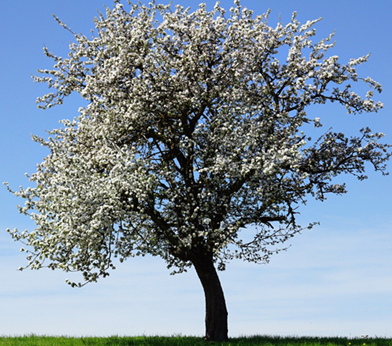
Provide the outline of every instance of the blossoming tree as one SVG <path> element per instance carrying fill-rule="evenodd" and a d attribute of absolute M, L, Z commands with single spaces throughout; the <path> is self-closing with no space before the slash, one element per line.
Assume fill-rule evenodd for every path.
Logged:
<path fill-rule="evenodd" d="M 303 131 L 322 126 L 320 119 L 307 116 L 307 107 L 313 104 L 340 103 L 350 113 L 377 112 L 383 104 L 373 101 L 373 90 L 381 92 L 381 86 L 370 78 L 360 79 L 355 66 L 367 61 L 368 55 L 341 65 L 337 56 L 325 57 L 332 35 L 317 43 L 312 42 L 316 20 L 300 25 L 294 14 L 290 23 L 273 28 L 267 24 L 268 15 L 256 16 L 237 1 L 228 16 L 218 2 L 210 13 L 202 3 L 194 13 L 180 6 L 130 4 L 130 12 L 118 1 L 95 21 L 96 33 L 91 39 L 75 33 L 76 43 L 71 44 L 68 58 L 57 57 L 45 48 L 45 54 L 55 61 L 54 70 L 39 70 L 44 76 L 34 78 L 38 82 L 45 82 L 56 91 L 38 99 L 39 106 L 44 109 L 61 104 L 66 96 L 77 91 L 88 103 L 75 120 L 62 120 L 62 128 L 51 131 L 48 140 L 34 136 L 34 140 L 47 147 L 51 152 L 29 178 L 35 185 L 12 193 L 25 199 L 25 205 L 19 207 L 20 213 L 29 214 L 36 224 L 34 231 L 8 230 L 13 238 L 28 244 L 27 267 L 38 269 L 44 266 L 82 272 L 85 284 L 107 276 L 116 258 L 121 262 L 130 257 L 147 254 L 162 257 L 175 272 L 182 272 L 193 265 L 204 289 L 206 305 L 206 340 L 226 340 L 228 332 L 226 303 L 216 269 L 224 270 L 227 261 L 237 258 L 253 262 L 267 262 L 276 249 L 276 244 L 284 242 L 302 229 L 296 222 L 297 209 L 308 195 L 323 201 L 328 193 L 341 194 L 346 192 L 345 185 L 334 183 L 333 178 L 341 173 L 350 173 L 363 180 L 366 161 L 385 175 L 385 162 L 390 156 L 387 145 L 378 142 L 382 135 L 363 128 L 356 138 L 329 130 L 314 141 Z M 350 82 L 365 82 L 370 88 L 364 99 L 352 92 Z M 253 239 L 241 239 L 241 232 L 248 224 L 254 232 Z M 66 25 L 56 18 L 60 25 L 71 31 Z M 83 284 L 67 281 L 73 287 Z"/>

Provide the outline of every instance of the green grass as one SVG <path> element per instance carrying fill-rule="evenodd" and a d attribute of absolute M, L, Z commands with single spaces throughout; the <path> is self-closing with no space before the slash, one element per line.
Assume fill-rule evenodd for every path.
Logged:
<path fill-rule="evenodd" d="M 247 346 L 253 345 L 272 346 L 392 346 L 392 339 L 380 338 L 356 338 L 352 339 L 340 337 L 289 337 L 267 336 L 257 336 L 230 338 L 228 342 L 206 342 L 202 338 L 198 337 L 174 336 L 170 337 L 152 336 L 130 337 L 120 337 L 116 336 L 108 337 L 83 337 L 79 338 L 67 337 L 42 336 L 30 335 L 32 336 L 8 337 L 0 337 L 0 346 L 14 345 L 29 346 L 77 346 L 81 345 L 100 346 L 178 346 L 201 346 L 205 345 L 212 346 L 238 346 L 242 345 Z"/>

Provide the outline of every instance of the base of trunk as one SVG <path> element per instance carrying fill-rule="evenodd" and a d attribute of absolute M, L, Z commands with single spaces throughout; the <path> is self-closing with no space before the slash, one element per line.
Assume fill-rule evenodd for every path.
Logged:
<path fill-rule="evenodd" d="M 205 323 L 206 329 L 205 340 L 212 341 L 228 341 L 228 314 L 223 291 L 221 286 L 220 281 L 213 263 L 212 257 L 206 256 L 201 256 L 194 259 L 192 262 L 203 287 L 205 295 L 206 309 L 206 314 Z"/>

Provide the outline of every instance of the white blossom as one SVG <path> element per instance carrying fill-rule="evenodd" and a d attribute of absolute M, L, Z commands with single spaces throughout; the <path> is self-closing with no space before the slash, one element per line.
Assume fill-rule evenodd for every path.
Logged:
<path fill-rule="evenodd" d="M 321 128 L 320 118 L 310 119 L 306 113 L 308 106 L 333 101 L 344 105 L 349 113 L 378 112 L 383 103 L 373 101 L 373 90 L 381 92 L 381 85 L 368 77 L 362 80 L 371 88 L 364 99 L 353 91 L 349 83 L 361 81 L 354 67 L 368 60 L 369 55 L 341 64 L 337 55 L 326 57 L 333 34 L 315 44 L 310 40 L 316 33 L 314 26 L 320 19 L 309 21 L 301 26 L 294 12 L 291 23 L 274 27 L 268 25 L 269 12 L 256 17 L 236 0 L 228 16 L 218 2 L 210 13 L 202 3 L 194 13 L 184 7 L 155 4 L 130 6 L 130 12 L 118 1 L 94 22 L 97 33 L 92 39 L 76 33 L 67 58 L 58 57 L 45 48 L 44 53 L 55 61 L 54 69 L 39 70 L 43 76 L 34 78 L 36 82 L 46 82 L 54 91 L 36 99 L 40 109 L 60 104 L 73 92 L 79 93 L 88 103 L 74 120 L 63 120 L 61 127 L 50 132 L 48 140 L 34 136 L 33 140 L 50 149 L 50 153 L 28 179 L 36 186 L 12 192 L 27 201 L 18 211 L 30 215 L 36 224 L 35 230 L 21 232 L 8 230 L 14 239 L 23 241 L 30 247 L 28 267 L 39 270 L 45 262 L 51 269 L 82 272 L 85 281 L 95 281 L 114 267 L 113 258 L 118 257 L 121 262 L 126 258 L 147 253 L 162 256 L 169 266 L 183 272 L 191 264 L 201 248 L 223 267 L 225 261 L 235 258 L 266 263 L 278 244 L 302 230 L 296 222 L 296 208 L 309 196 L 322 200 L 330 193 L 345 193 L 345 186 L 333 183 L 333 177 L 341 173 L 352 173 L 362 180 L 366 161 L 372 163 L 375 169 L 384 172 L 388 146 L 377 142 L 383 135 L 364 128 L 359 136 L 350 138 L 330 130 L 313 142 L 303 132 L 309 122 Z M 240 237 L 242 228 L 256 224 L 257 229 L 252 242 L 244 242 Z M 288 51 L 286 61 L 276 57 Z M 56 18 L 60 25 L 71 31 L 66 25 Z"/>

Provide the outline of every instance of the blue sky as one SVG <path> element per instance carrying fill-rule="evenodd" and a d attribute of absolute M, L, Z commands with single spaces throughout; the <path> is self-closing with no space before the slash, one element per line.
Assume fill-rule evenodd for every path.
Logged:
<path fill-rule="evenodd" d="M 392 177 L 373 173 L 369 167 L 369 179 L 361 183 L 348 176 L 337 177 L 337 182 L 346 181 L 349 193 L 343 196 L 332 196 L 324 203 L 311 201 L 300 209 L 302 223 L 320 221 L 321 225 L 292 239 L 290 249 L 275 256 L 267 266 L 233 261 L 220 275 L 229 311 L 229 336 L 260 334 L 278 335 L 357 336 L 366 335 L 392 337 L 392 218 L 391 207 Z M 69 274 L 59 271 L 54 272 L 47 270 L 19 272 L 15 269 L 27 263 L 19 250 L 21 244 L 14 242 L 6 232 L 6 228 L 32 229 L 35 225 L 27 217 L 19 215 L 15 205 L 24 202 L 11 195 L 4 186 L 0 190 L 0 335 L 46 334 L 51 335 L 171 335 L 177 333 L 202 336 L 204 332 L 204 298 L 201 286 L 193 269 L 185 274 L 170 276 L 162 260 L 150 257 L 131 259 L 118 267 L 110 277 L 80 289 L 73 289 L 64 283 Z M 52 62 L 42 54 L 43 45 L 60 56 L 66 55 L 72 35 L 57 25 L 51 14 L 56 14 L 76 32 L 89 33 L 98 9 L 103 11 L 103 0 L 16 0 L 2 3 L 0 73 L 0 182 L 8 181 L 15 190 L 20 185 L 29 186 L 24 172 L 32 173 L 47 152 L 29 138 L 31 133 L 45 137 L 45 131 L 59 127 L 58 120 L 76 117 L 82 99 L 74 95 L 61 106 L 45 111 L 36 109 L 35 99 L 48 91 L 45 85 L 34 84 L 30 76 L 39 68 L 51 68 Z M 280 14 L 283 23 L 288 23 L 293 11 L 297 11 L 300 22 L 323 17 L 316 27 L 319 40 L 336 29 L 336 45 L 331 54 L 339 56 L 342 62 L 372 52 L 371 60 L 359 68 L 359 75 L 372 77 L 383 85 L 383 93 L 379 97 L 386 107 L 377 114 L 347 115 L 342 107 L 330 106 L 309 108 L 310 114 L 320 117 L 326 128 L 333 126 L 335 130 L 354 135 L 365 125 L 386 134 L 385 141 L 392 144 L 392 75 L 391 62 L 392 50 L 390 17 L 392 13 L 392 2 L 388 0 L 364 1 L 269 0 L 259 1 L 242 0 L 242 4 L 260 14 L 271 8 L 270 24 L 274 27 Z M 180 1 L 195 10 L 200 1 Z M 220 3 L 227 10 L 233 3 L 225 0 Z M 365 94 L 366 90 L 359 84 L 355 89 Z M 208 8 L 212 9 L 215 1 L 207 1 Z"/>

